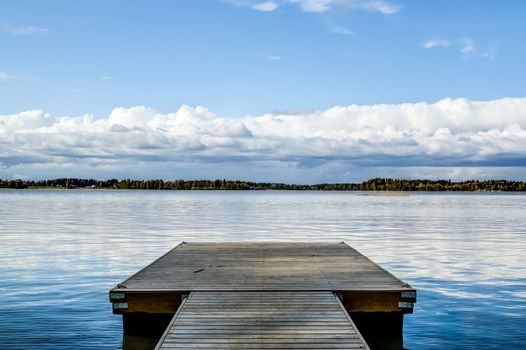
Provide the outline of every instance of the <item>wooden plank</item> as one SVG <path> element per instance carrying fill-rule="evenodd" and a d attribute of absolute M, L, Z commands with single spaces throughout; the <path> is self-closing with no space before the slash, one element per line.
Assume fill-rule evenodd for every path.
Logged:
<path fill-rule="evenodd" d="M 292 291 L 272 292 L 250 292 L 226 291 L 224 292 L 192 292 L 179 309 L 157 345 L 156 350 L 201 348 L 220 349 L 369 349 L 353 322 L 336 296 L 331 292 L 296 292 Z"/>

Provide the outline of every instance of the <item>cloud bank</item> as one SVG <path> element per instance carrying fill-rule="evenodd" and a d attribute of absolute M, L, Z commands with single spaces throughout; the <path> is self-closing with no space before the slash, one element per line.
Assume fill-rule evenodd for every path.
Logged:
<path fill-rule="evenodd" d="M 12 174 L 21 174 L 35 178 L 64 175 L 84 176 L 86 171 L 96 177 L 114 174 L 125 176 L 184 178 L 197 177 L 202 178 L 219 177 L 300 182 L 311 181 L 336 181 L 355 180 L 371 176 L 448 177 L 455 179 L 466 177 L 520 177 L 526 164 L 526 98 L 504 98 L 496 100 L 479 102 L 465 99 L 444 99 L 435 103 L 416 103 L 338 106 L 326 110 L 291 114 L 270 114 L 232 118 L 220 116 L 203 107 L 182 106 L 174 113 L 161 113 L 147 107 L 115 108 L 106 118 L 98 119 L 91 115 L 77 116 L 54 116 L 41 110 L 36 110 L 0 116 L 0 177 Z M 490 169 L 509 169 L 502 176 Z"/>

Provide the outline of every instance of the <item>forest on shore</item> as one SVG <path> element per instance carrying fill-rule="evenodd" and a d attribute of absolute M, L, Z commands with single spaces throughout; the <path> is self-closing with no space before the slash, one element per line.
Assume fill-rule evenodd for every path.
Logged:
<path fill-rule="evenodd" d="M 152 190 L 289 190 L 312 191 L 438 191 L 492 191 L 511 192 L 526 191 L 526 182 L 522 181 L 494 180 L 471 180 L 454 182 L 450 180 L 416 180 L 381 178 L 376 178 L 358 183 L 327 183 L 310 185 L 277 183 L 224 180 L 180 180 L 168 181 L 160 179 L 147 180 L 115 179 L 104 180 L 69 178 L 60 178 L 47 180 L 0 180 L 0 188 L 24 189 L 29 188 L 35 189 L 43 188 L 80 189 Z"/>

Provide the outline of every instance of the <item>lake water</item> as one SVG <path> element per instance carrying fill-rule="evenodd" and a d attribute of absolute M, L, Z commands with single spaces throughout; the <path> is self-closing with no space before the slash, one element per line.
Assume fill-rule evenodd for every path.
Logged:
<path fill-rule="evenodd" d="M 182 241 L 344 241 L 419 290 L 414 314 L 405 316 L 404 344 L 407 349 L 494 349 L 504 347 L 526 350 L 526 195 L 500 194 L 412 194 L 408 196 L 381 196 L 339 192 L 242 192 L 172 191 L 0 190 L 0 348 L 5 349 L 119 349 L 123 341 L 121 318 L 112 314 L 107 292 L 110 288 Z"/>

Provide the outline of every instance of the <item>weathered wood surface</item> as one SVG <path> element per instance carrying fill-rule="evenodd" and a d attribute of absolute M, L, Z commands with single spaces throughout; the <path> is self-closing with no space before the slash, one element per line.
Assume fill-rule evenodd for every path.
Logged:
<path fill-rule="evenodd" d="M 297 291 L 279 292 L 234 292 L 192 292 L 179 309 L 156 348 L 160 350 L 208 348 L 219 349 L 369 349 L 356 327 L 335 295 L 330 292 L 301 292 Z"/>
<path fill-rule="evenodd" d="M 273 290 L 326 291 L 414 291 L 414 290 L 345 243 L 183 243 L 119 285 L 113 292 L 152 291 L 268 291 Z"/>

